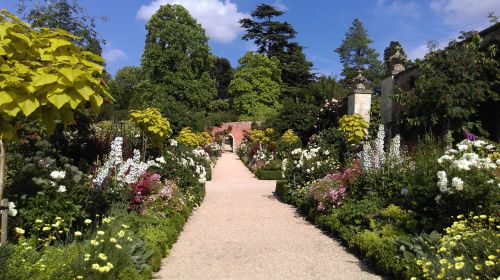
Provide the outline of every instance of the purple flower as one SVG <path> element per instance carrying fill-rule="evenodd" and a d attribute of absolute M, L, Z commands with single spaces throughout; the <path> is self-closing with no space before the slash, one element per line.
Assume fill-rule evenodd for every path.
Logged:
<path fill-rule="evenodd" d="M 464 137 L 470 141 L 475 141 L 477 138 L 474 134 L 469 132 L 470 131 L 464 130 Z"/>

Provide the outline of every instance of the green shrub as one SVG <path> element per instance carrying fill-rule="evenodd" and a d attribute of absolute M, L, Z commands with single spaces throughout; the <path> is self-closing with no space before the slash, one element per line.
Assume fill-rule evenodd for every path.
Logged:
<path fill-rule="evenodd" d="M 282 176 L 281 171 L 271 171 L 258 169 L 255 173 L 256 177 L 260 180 L 278 180 L 282 179 Z"/>
<path fill-rule="evenodd" d="M 291 193 L 291 189 L 288 183 L 288 181 L 284 180 L 278 180 L 276 183 L 275 196 L 281 201 L 287 203 L 291 203 L 292 201 Z"/>

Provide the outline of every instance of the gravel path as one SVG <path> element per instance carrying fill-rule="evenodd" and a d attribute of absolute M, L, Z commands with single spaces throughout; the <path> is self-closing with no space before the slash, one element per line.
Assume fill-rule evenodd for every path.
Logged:
<path fill-rule="evenodd" d="M 156 276 L 161 279 L 382 279 L 364 269 L 356 257 L 347 252 L 341 245 L 296 214 L 293 208 L 276 200 L 273 194 L 275 187 L 275 181 L 259 181 L 246 168 L 235 154 L 224 153 L 215 167 L 212 181 L 207 182 L 207 194 L 203 203 L 189 219 L 179 239 L 166 259 L 161 270 Z"/>

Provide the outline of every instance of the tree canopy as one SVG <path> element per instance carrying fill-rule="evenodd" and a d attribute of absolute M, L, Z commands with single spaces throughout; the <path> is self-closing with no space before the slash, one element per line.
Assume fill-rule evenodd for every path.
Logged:
<path fill-rule="evenodd" d="M 307 60 L 303 52 L 303 48 L 298 43 L 289 41 L 295 38 L 296 32 L 288 22 L 282 22 L 274 20 L 285 13 L 277 10 L 273 6 L 265 4 L 261 4 L 251 13 L 252 19 L 248 18 L 240 20 L 241 26 L 246 30 L 246 34 L 241 38 L 245 40 L 253 40 L 258 47 L 257 52 L 271 57 L 275 57 L 280 61 L 281 79 L 283 83 L 282 93 L 284 97 L 290 97 L 298 99 L 304 96 L 302 91 L 313 79 L 311 72 L 312 63 Z"/>
<path fill-rule="evenodd" d="M 280 105 L 279 100 L 281 85 L 279 62 L 276 58 L 269 58 L 262 54 L 256 54 L 252 52 L 247 52 L 243 57 L 239 59 L 239 66 L 229 86 L 229 92 L 234 98 L 234 106 L 236 110 L 240 115 L 240 119 L 247 120 L 261 121 L 266 119 L 275 114 Z"/>
<path fill-rule="evenodd" d="M 402 128 L 410 129 L 414 132 L 421 132 L 432 131 L 439 135 L 449 130 L 459 134 L 465 129 L 487 136 L 487 132 L 484 125 L 488 122 L 494 126 L 498 119 L 498 104 L 500 100 L 499 90 L 500 86 L 499 80 L 500 70 L 497 51 L 498 45 L 493 44 L 485 48 L 478 33 L 463 33 L 462 42 L 451 42 L 447 49 L 440 51 L 433 51 L 426 55 L 425 59 L 416 61 L 418 75 L 414 82 L 414 89 L 400 92 L 398 100 L 403 107 L 400 124 Z M 482 120 L 480 115 L 490 116 L 490 120 Z"/>
<path fill-rule="evenodd" d="M 370 86 L 378 83 L 383 73 L 382 63 L 378 59 L 379 54 L 374 49 L 369 46 L 373 41 L 368 36 L 367 31 L 359 19 L 355 19 L 345 35 L 340 46 L 335 51 L 340 56 L 340 61 L 343 65 L 342 76 L 344 76 L 344 83 L 348 85 L 352 85 L 352 80 L 357 74 L 358 69 L 363 69 L 363 74 L 367 79 Z"/>
<path fill-rule="evenodd" d="M 37 1 L 33 4 L 33 0 L 18 0 L 17 6 L 19 14 L 24 14 L 24 18 L 34 27 L 60 28 L 78 37 L 72 38 L 73 43 L 84 50 L 90 51 L 101 56 L 102 50 L 102 45 L 104 41 L 96 31 L 95 18 L 88 15 L 86 9 L 75 0 L 71 1 L 67 0 L 47 0 Z"/>
<path fill-rule="evenodd" d="M 147 90 L 141 91 L 140 96 L 136 96 L 135 106 L 141 106 L 156 107 L 161 109 L 163 114 L 170 119 L 174 128 L 178 128 L 181 124 L 176 122 L 176 118 L 172 116 L 172 106 L 166 106 L 161 103 L 171 100 L 185 108 L 189 111 L 206 112 L 207 106 L 215 98 L 217 93 L 214 79 L 210 76 L 213 69 L 214 57 L 211 55 L 207 37 L 204 30 L 189 13 L 185 8 L 179 5 L 162 5 L 146 25 L 147 33 L 144 52 L 142 56 L 141 67 L 146 79 L 143 86 Z M 191 122 L 183 126 L 194 126 Z"/>

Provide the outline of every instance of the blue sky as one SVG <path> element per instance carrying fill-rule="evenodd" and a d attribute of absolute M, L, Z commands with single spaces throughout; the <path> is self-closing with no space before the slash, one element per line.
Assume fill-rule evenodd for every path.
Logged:
<path fill-rule="evenodd" d="M 439 42 L 442 48 L 462 30 L 479 30 L 489 25 L 487 17 L 490 11 L 500 16 L 500 0 L 309 0 L 271 0 L 263 3 L 272 4 L 285 12 L 281 20 L 290 22 L 298 33 L 296 40 L 304 47 L 308 59 L 314 63 L 315 72 L 330 75 L 339 75 L 342 68 L 334 49 L 338 47 L 353 19 L 360 18 L 373 42 L 372 46 L 381 54 L 391 40 L 400 41 L 410 58 L 422 57 L 426 51 L 426 42 L 431 39 Z M 253 43 L 240 40 L 243 32 L 237 23 L 238 19 L 246 16 L 262 1 L 224 0 L 80 0 L 81 4 L 87 8 L 89 14 L 96 17 L 106 16 L 107 21 L 97 20 L 97 30 L 106 41 L 104 56 L 107 60 L 108 70 L 113 74 L 123 66 L 139 65 L 144 46 L 146 21 L 161 4 L 174 3 L 184 5 L 205 28 L 210 38 L 209 44 L 215 55 L 228 58 L 233 67 L 237 66 L 237 60 L 247 51 L 256 49 Z M 6 8 L 10 11 L 14 11 L 15 0 L 2 0 L 1 8 Z"/>

